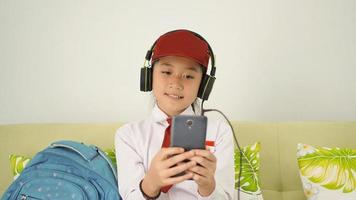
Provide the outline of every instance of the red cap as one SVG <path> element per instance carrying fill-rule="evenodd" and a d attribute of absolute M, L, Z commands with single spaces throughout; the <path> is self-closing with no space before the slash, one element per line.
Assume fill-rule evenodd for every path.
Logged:
<path fill-rule="evenodd" d="M 208 68 L 209 59 L 210 55 L 209 56 L 209 51 L 208 44 L 203 40 L 190 31 L 186 30 L 178 30 L 171 32 L 167 33 L 159 37 L 155 45 L 153 50 L 152 63 L 153 63 L 158 59 L 162 57 L 169 56 L 180 56 L 192 59 L 196 62 Z"/>

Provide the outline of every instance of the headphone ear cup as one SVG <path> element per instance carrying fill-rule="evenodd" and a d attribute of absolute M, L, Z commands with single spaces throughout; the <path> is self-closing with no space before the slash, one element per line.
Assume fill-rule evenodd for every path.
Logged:
<path fill-rule="evenodd" d="M 213 86 L 214 83 L 216 78 L 207 74 L 205 74 L 200 85 L 198 93 L 198 97 L 202 99 L 203 100 L 208 100 L 210 94 L 212 90 Z"/>
<path fill-rule="evenodd" d="M 152 89 L 152 68 L 148 67 L 143 67 L 141 68 L 140 77 L 140 91 L 147 92 L 151 91 Z"/>

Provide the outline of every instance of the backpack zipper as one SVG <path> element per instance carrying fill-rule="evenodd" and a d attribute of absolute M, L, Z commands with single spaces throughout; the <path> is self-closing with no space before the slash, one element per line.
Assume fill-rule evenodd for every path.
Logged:
<path fill-rule="evenodd" d="M 21 194 L 21 200 L 26 200 L 35 199 L 40 200 L 42 199 L 31 196 L 23 194 Z M 31 199 L 28 199 L 29 198 Z"/>

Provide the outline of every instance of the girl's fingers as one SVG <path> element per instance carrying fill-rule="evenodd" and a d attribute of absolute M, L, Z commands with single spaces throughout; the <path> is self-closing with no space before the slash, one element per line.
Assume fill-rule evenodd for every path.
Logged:
<path fill-rule="evenodd" d="M 181 176 L 173 177 L 166 179 L 164 182 L 165 185 L 171 185 L 179 183 L 186 180 L 193 179 L 191 178 L 195 175 L 193 173 L 189 172 Z"/>
<path fill-rule="evenodd" d="M 168 168 L 173 166 L 177 164 L 186 160 L 189 160 L 194 156 L 194 152 L 192 151 L 188 151 L 177 155 L 175 155 L 164 161 L 164 168 Z"/>
<path fill-rule="evenodd" d="M 195 156 L 190 159 L 190 160 L 194 161 L 198 164 L 205 168 L 214 170 L 215 172 L 215 169 L 216 163 L 213 162 L 203 157 L 199 156 Z"/>
<path fill-rule="evenodd" d="M 194 149 L 196 150 L 193 150 L 195 155 L 197 155 L 205 158 L 212 162 L 216 162 L 217 160 L 215 156 L 210 151 L 206 150 Z"/>
<path fill-rule="evenodd" d="M 195 174 L 197 174 L 201 176 L 206 177 L 212 176 L 207 168 L 205 168 L 197 165 L 195 166 L 194 166 L 188 169 L 190 170 L 187 171 L 192 172 Z"/>
<path fill-rule="evenodd" d="M 188 162 L 179 164 L 166 170 L 166 172 L 165 176 L 167 177 L 171 177 L 180 173 L 186 171 L 191 168 L 195 166 L 196 166 L 196 162 L 194 161 L 190 161 Z"/>
<path fill-rule="evenodd" d="M 158 159 L 160 160 L 164 160 L 168 158 L 177 154 L 180 154 L 184 152 L 184 149 L 183 148 L 175 147 L 170 147 L 168 148 L 162 148 L 159 152 Z"/>

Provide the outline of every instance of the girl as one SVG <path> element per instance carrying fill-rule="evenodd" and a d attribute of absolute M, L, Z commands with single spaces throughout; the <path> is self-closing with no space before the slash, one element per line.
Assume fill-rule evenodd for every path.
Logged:
<path fill-rule="evenodd" d="M 210 46 L 200 35 L 188 30 L 176 30 L 167 33 L 158 38 L 152 48 L 152 54 L 147 57 L 151 60 L 152 70 L 152 91 L 155 99 L 155 103 L 151 115 L 146 120 L 130 123 L 120 127 L 115 136 L 115 145 L 117 156 L 119 189 L 121 197 L 125 200 L 133 200 L 156 199 L 162 200 L 225 199 L 232 199 L 234 188 L 234 174 L 233 141 L 230 127 L 225 123 L 219 121 L 208 119 L 206 140 L 207 150 L 201 150 L 197 149 L 185 152 L 183 148 L 173 147 L 168 147 L 169 139 L 170 118 L 177 115 L 193 115 L 198 114 L 197 98 L 200 85 L 208 67 L 209 58 L 212 53 Z M 184 175 L 174 176 L 184 171 Z M 190 162 L 182 162 L 188 160 Z"/>

